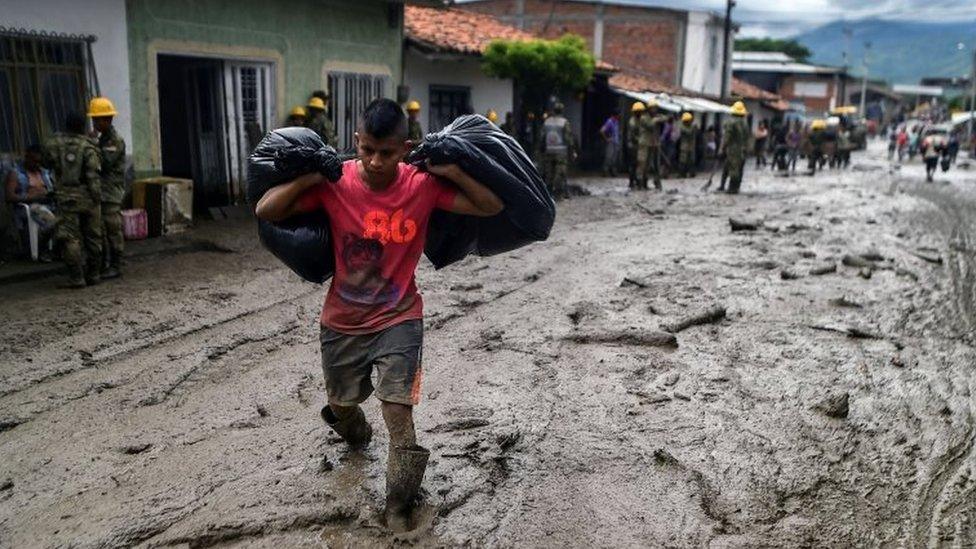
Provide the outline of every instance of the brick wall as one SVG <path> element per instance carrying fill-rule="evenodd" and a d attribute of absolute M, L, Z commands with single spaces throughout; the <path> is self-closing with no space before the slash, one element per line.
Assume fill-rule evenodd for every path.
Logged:
<path fill-rule="evenodd" d="M 783 79 L 778 93 L 788 101 L 800 101 L 806 106 L 808 114 L 814 115 L 818 115 L 829 110 L 831 101 L 835 94 L 835 84 L 833 76 L 816 76 L 799 75 L 795 76 L 789 76 Z M 825 92 L 823 97 L 814 97 L 798 95 L 798 83 L 800 87 L 811 84 L 818 84 L 824 87 Z"/>
<path fill-rule="evenodd" d="M 685 12 L 660 9 L 609 5 L 604 7 L 603 60 L 620 68 L 642 74 L 671 85 L 680 84 L 678 60 L 684 31 Z M 559 2 L 554 5 L 551 0 L 524 0 L 525 21 L 524 30 L 554 39 L 568 32 L 582 36 L 591 48 L 598 5 L 580 2 Z M 516 0 L 484 0 L 455 5 L 459 8 L 494 15 L 510 25 L 516 25 Z"/>

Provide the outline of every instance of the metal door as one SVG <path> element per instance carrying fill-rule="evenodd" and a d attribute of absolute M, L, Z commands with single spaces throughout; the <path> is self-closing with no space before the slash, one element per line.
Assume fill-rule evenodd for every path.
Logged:
<path fill-rule="evenodd" d="M 230 205 L 230 189 L 225 159 L 223 83 L 220 76 L 222 63 L 216 60 L 200 60 L 189 63 L 183 68 L 190 143 L 191 159 L 191 168 L 194 184 L 194 203 L 203 207 Z"/>
<path fill-rule="evenodd" d="M 243 196 L 243 182 L 246 176 L 246 163 L 251 152 L 266 132 L 274 128 L 277 117 L 274 108 L 275 101 L 273 95 L 274 65 L 270 63 L 236 62 L 226 62 L 223 77 L 226 91 L 225 103 L 228 127 L 227 138 L 232 192 L 234 196 Z"/>

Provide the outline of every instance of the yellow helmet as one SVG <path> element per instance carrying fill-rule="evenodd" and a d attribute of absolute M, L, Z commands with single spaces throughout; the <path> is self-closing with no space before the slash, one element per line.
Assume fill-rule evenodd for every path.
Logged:
<path fill-rule="evenodd" d="M 735 116 L 745 116 L 748 112 L 745 105 L 742 101 L 736 101 L 731 108 L 731 114 Z"/>
<path fill-rule="evenodd" d="M 495 123 L 498 121 L 498 117 L 497 113 L 493 110 L 489 110 L 486 117 L 490 122 Z"/>
<path fill-rule="evenodd" d="M 290 112 L 290 116 L 299 116 L 304 117 L 306 116 L 306 112 L 304 108 L 300 106 L 295 106 Z"/>
<path fill-rule="evenodd" d="M 420 101 L 412 100 L 407 103 L 406 109 L 408 112 L 413 111 L 419 111 L 421 110 L 421 106 L 419 102 Z"/>
<path fill-rule="evenodd" d="M 654 99 L 650 99 L 652 100 L 647 101 L 647 108 L 652 109 L 656 109 L 658 106 L 658 101 Z"/>
<path fill-rule="evenodd" d="M 694 117 L 692 113 L 690 112 L 686 112 L 682 114 L 681 118 L 682 122 L 688 123 L 692 121 Z"/>
<path fill-rule="evenodd" d="M 632 112 L 636 113 L 637 112 L 643 112 L 646 110 L 646 106 L 643 102 L 637 101 L 632 104 L 631 111 Z"/>
<path fill-rule="evenodd" d="M 310 108 L 320 109 L 321 110 L 325 110 L 326 106 L 324 102 L 321 98 L 312 96 L 309 100 L 306 106 Z"/>
<path fill-rule="evenodd" d="M 101 117 L 114 116 L 118 114 L 110 100 L 104 97 L 95 97 L 90 100 L 87 116 L 95 118 L 96 117 Z"/>
<path fill-rule="evenodd" d="M 811 130 L 824 130 L 827 125 L 825 120 L 821 119 L 816 119 L 811 122 Z"/>

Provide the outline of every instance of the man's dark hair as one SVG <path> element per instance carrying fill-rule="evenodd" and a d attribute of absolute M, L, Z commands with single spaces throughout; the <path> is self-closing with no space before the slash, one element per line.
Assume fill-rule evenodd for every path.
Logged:
<path fill-rule="evenodd" d="M 38 156 L 42 155 L 43 150 L 41 145 L 37 143 L 32 143 L 26 147 L 25 151 L 25 155 L 28 154 L 33 154 Z"/>
<path fill-rule="evenodd" d="M 389 99 L 381 98 L 372 101 L 365 109 L 362 116 L 361 130 L 375 138 L 382 139 L 392 136 L 407 137 L 407 123 L 405 115 L 400 105 Z"/>
<path fill-rule="evenodd" d="M 65 120 L 65 125 L 67 132 L 74 134 L 84 134 L 86 129 L 86 118 L 80 111 L 72 111 L 67 114 Z"/>
<path fill-rule="evenodd" d="M 317 97 L 323 100 L 323 102 L 328 102 L 328 100 L 329 96 L 327 92 L 323 90 L 316 90 L 312 92 L 312 97 Z"/>

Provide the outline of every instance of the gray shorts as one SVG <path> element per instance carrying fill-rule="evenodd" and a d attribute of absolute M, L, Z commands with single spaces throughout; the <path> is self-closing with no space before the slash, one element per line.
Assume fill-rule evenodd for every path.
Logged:
<path fill-rule="evenodd" d="M 365 401 L 375 389 L 377 398 L 382 401 L 414 406 L 419 403 L 422 380 L 421 360 L 423 337 L 423 321 L 418 319 L 402 322 L 375 333 L 356 335 L 343 334 L 322 326 L 320 336 L 322 364 L 329 403 L 339 406 L 353 406 Z M 376 378 L 374 387 L 373 376 L 374 368 Z"/>

